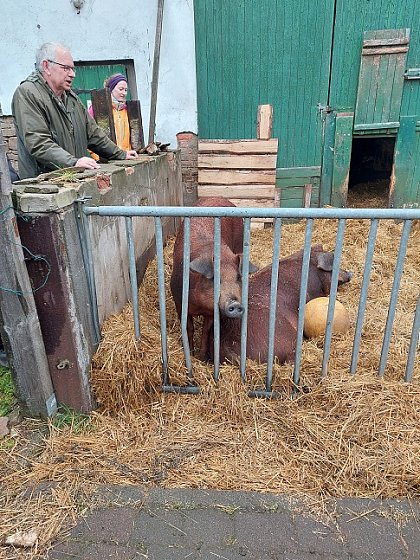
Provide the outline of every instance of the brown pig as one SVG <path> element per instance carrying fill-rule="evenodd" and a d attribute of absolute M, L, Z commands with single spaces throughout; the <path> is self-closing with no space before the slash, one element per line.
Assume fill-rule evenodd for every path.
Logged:
<path fill-rule="evenodd" d="M 280 363 L 294 361 L 296 346 L 300 288 L 303 251 L 299 251 L 284 259 L 280 260 L 277 293 L 274 347 L 274 355 Z M 246 354 L 248 358 L 262 362 L 267 362 L 268 354 L 268 332 L 270 293 L 272 266 L 268 265 L 250 278 L 248 300 L 247 349 Z M 330 293 L 333 259 L 335 254 L 324 251 L 322 245 L 316 245 L 311 248 L 306 299 L 306 303 L 310 300 Z M 241 321 L 222 317 L 220 327 L 220 361 L 238 362 L 240 354 Z M 339 275 L 339 284 L 347 282 L 351 279 L 351 272 L 340 270 Z M 212 336 L 210 336 L 209 345 L 210 357 L 213 353 L 212 346 Z"/>
<path fill-rule="evenodd" d="M 188 336 L 191 352 L 193 348 L 194 327 L 193 316 L 200 316 L 204 317 L 199 355 L 202 360 L 207 359 L 208 336 L 213 324 L 214 308 L 214 293 L 213 289 L 214 271 L 214 218 L 208 217 L 192 217 L 190 221 L 190 268 L 187 325 Z M 221 280 L 219 306 L 221 316 L 232 318 L 240 318 L 244 311 L 241 301 L 241 263 L 243 240 L 243 220 L 239 217 L 223 217 L 221 221 L 221 241 L 220 272 Z M 173 267 L 170 285 L 178 315 L 181 319 L 182 302 L 184 227 L 182 223 L 177 234 L 173 255 Z M 225 198 L 221 197 L 203 197 L 198 200 L 195 206 L 228 207 L 236 206 Z M 250 262 L 250 270 L 254 272 L 255 268 Z"/>

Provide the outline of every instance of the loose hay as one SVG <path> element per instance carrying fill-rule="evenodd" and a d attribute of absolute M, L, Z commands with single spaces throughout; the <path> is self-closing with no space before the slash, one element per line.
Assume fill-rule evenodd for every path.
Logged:
<path fill-rule="evenodd" d="M 3 522 L 0 538 L 17 530 L 39 529 L 38 549 L 15 557 L 35 558 L 47 549 L 53 535 L 63 529 L 66 520 L 73 518 L 95 486 L 101 483 L 245 490 L 312 495 L 321 501 L 327 496 L 404 497 L 419 497 L 420 449 L 420 368 L 417 356 L 413 384 L 402 383 L 413 318 L 413 314 L 420 284 L 420 260 L 416 228 L 411 234 L 400 292 L 394 332 L 385 379 L 376 376 L 402 224 L 380 222 L 357 374 L 352 378 L 348 373 L 369 226 L 360 220 L 348 221 L 342 265 L 355 273 L 352 281 L 340 290 L 339 297 L 350 313 L 353 326 L 347 334 L 333 336 L 328 376 L 321 381 L 319 375 L 323 349 L 323 339 L 305 341 L 302 358 L 302 383 L 312 390 L 291 400 L 291 365 L 274 366 L 273 388 L 283 395 L 277 400 L 250 399 L 247 395 L 247 389 L 264 386 L 266 367 L 249 361 L 247 365 L 247 383 L 243 386 L 236 366 L 222 365 L 218 384 L 212 380 L 212 368 L 193 358 L 194 377 L 203 390 L 199 396 L 161 394 L 161 350 L 155 261 L 150 264 L 140 291 L 142 339 L 138 343 L 134 337 L 131 305 L 127 305 L 120 315 L 109 318 L 103 326 L 103 338 L 92 365 L 92 383 L 101 408 L 92 416 L 88 428 L 77 434 L 66 428 L 59 429 L 51 427 L 41 454 L 21 465 L 11 453 L 2 459 L 5 494 L 0 505 Z M 167 289 L 168 343 L 170 375 L 174 383 L 184 384 L 186 379 L 178 320 L 171 298 Z M 272 230 L 260 230 L 252 234 L 252 261 L 261 266 L 271 261 Z M 284 257 L 303 246 L 304 222 L 283 227 L 281 251 Z M 315 223 L 313 240 L 333 250 L 337 222 L 323 221 Z M 167 281 L 170 275 L 172 242 L 165 251 Z M 49 483 L 47 491 L 37 494 L 26 489 Z"/>

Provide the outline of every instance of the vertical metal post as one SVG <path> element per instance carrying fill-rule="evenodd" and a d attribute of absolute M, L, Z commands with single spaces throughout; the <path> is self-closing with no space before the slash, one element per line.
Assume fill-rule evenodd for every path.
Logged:
<path fill-rule="evenodd" d="M 412 378 L 413 371 L 416 352 L 417 347 L 420 346 L 420 296 L 419 296 L 416 307 L 410 343 L 408 354 L 408 358 L 404 378 L 405 382 L 411 382 Z"/>
<path fill-rule="evenodd" d="M 304 247 L 302 259 L 301 282 L 300 289 L 299 308 L 297 328 L 297 336 L 294 368 L 293 373 L 294 390 L 296 391 L 300 378 L 300 367 L 302 350 L 303 336 L 304 315 L 306 302 L 306 297 L 309 269 L 309 264 L 311 249 L 311 245 L 313 226 L 313 218 L 308 218 L 306 226 L 305 235 Z"/>
<path fill-rule="evenodd" d="M 219 377 L 220 363 L 220 315 L 219 311 L 220 289 L 221 274 L 220 269 L 221 234 L 221 219 L 215 216 L 214 221 L 214 278 L 213 282 L 214 290 L 214 320 L 213 324 L 214 338 L 214 371 L 213 376 L 215 381 L 217 381 Z"/>
<path fill-rule="evenodd" d="M 274 346 L 276 322 L 277 298 L 277 294 L 279 270 L 280 244 L 281 228 L 281 218 L 275 218 L 274 223 L 273 253 L 270 292 L 270 301 L 268 333 L 268 352 L 267 361 L 266 384 L 266 392 L 272 392 L 272 378 L 274 354 Z"/>
<path fill-rule="evenodd" d="M 193 377 L 189 342 L 188 338 L 187 327 L 188 314 L 189 292 L 190 259 L 190 217 L 185 217 L 183 222 L 184 226 L 184 236 L 183 259 L 183 277 L 182 300 L 181 323 L 181 330 L 185 362 L 187 370 L 187 378 L 192 381 Z"/>
<path fill-rule="evenodd" d="M 83 199 L 77 201 L 77 216 L 80 221 L 77 221 L 80 241 L 81 239 L 82 256 L 84 263 L 88 284 L 90 304 L 91 304 L 91 313 L 96 343 L 99 344 L 101 338 L 96 289 L 95 275 L 93 263 L 91 245 L 89 224 L 84 211 L 84 206 L 85 200 Z"/>
<path fill-rule="evenodd" d="M 246 376 L 246 359 L 247 337 L 248 313 L 248 301 L 249 279 L 249 268 L 250 246 L 250 230 L 251 222 L 250 218 L 245 218 L 244 221 L 243 255 L 242 266 L 242 286 L 241 299 L 244 311 L 241 323 L 241 341 L 240 346 L 241 350 L 240 361 L 240 373 L 242 381 L 245 382 Z"/>
<path fill-rule="evenodd" d="M 161 217 L 155 217 L 155 229 L 156 245 L 157 261 L 158 283 L 160 318 L 161 343 L 162 355 L 162 369 L 163 385 L 169 385 L 168 361 L 167 338 L 166 306 L 165 287 L 165 279 L 163 253 L 163 238 Z"/>
<path fill-rule="evenodd" d="M 404 223 L 400 244 L 395 270 L 394 275 L 394 279 L 391 294 L 390 302 L 382 348 L 378 373 L 380 377 L 383 377 L 387 361 L 391 337 L 393 323 L 398 297 L 399 287 L 403 270 L 404 261 L 406 253 L 408 240 L 412 221 L 407 219 Z"/>
<path fill-rule="evenodd" d="M 369 234 L 366 252 L 362 285 L 355 331 L 352 353 L 350 372 L 351 374 L 355 374 L 357 366 L 360 344 L 368 291 L 369 284 L 376 238 L 379 220 L 377 219 L 372 219 Z"/>
<path fill-rule="evenodd" d="M 334 252 L 334 258 L 330 289 L 329 302 L 327 314 L 326 332 L 325 333 L 323 358 L 321 372 L 321 376 L 323 377 L 327 374 L 328 360 L 330 355 L 333 321 L 337 291 L 339 272 L 339 267 L 341 258 L 345 227 L 346 223 L 346 219 L 340 219 L 339 222 L 336 238 L 336 242 Z"/>
<path fill-rule="evenodd" d="M 137 271 L 136 269 L 135 252 L 133 234 L 132 217 L 125 217 L 127 243 L 129 262 L 129 267 L 131 291 L 134 325 L 136 341 L 140 339 L 140 323 L 139 319 L 138 296 Z"/>

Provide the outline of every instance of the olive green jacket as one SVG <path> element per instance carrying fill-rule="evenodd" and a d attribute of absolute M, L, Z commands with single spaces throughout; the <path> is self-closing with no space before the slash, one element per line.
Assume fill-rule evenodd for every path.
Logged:
<path fill-rule="evenodd" d="M 35 71 L 19 85 L 14 94 L 12 102 L 12 111 L 14 116 L 18 142 L 19 174 L 21 178 L 34 177 L 41 173 L 54 170 L 61 167 L 74 166 L 78 159 L 85 156 L 89 156 L 88 148 L 104 158 L 109 159 L 125 159 L 126 153 L 114 144 L 90 116 L 80 100 L 72 90 L 64 94 L 61 100 L 57 97 L 39 72 Z"/>

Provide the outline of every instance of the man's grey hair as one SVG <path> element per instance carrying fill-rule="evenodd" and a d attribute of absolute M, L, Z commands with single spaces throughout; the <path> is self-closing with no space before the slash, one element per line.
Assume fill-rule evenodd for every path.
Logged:
<path fill-rule="evenodd" d="M 47 42 L 40 46 L 36 53 L 36 59 L 35 66 L 38 71 L 42 71 L 42 62 L 45 60 L 55 60 L 58 50 L 63 50 L 67 52 L 70 52 L 69 48 L 59 43 Z"/>

